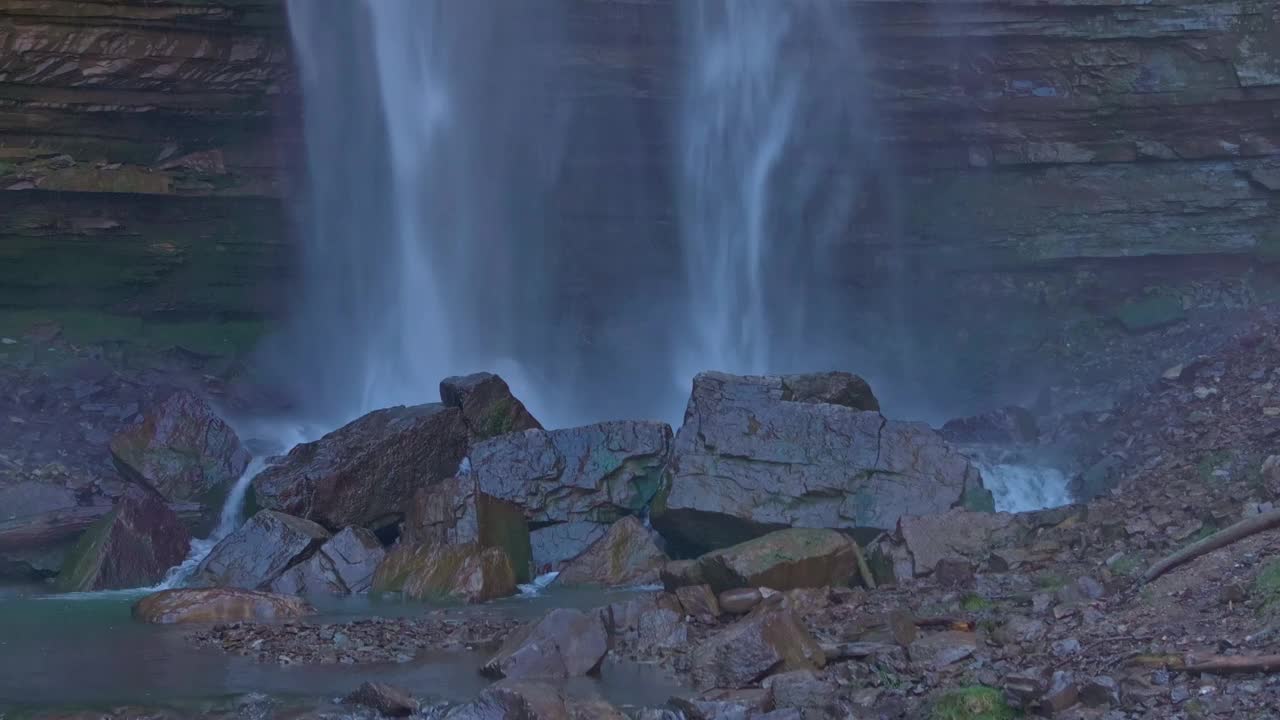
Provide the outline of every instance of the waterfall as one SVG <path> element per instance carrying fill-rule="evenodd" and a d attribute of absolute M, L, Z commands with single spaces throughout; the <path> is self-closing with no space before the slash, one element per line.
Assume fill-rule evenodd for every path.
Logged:
<path fill-rule="evenodd" d="M 540 4 L 433 0 L 289 0 L 288 9 L 303 89 L 308 172 L 299 217 L 302 274 L 291 327 L 265 355 L 302 404 L 308 420 L 328 429 L 381 406 L 437 401 L 439 380 L 448 375 L 485 370 L 499 371 L 535 411 L 543 409 L 526 371 L 544 358 L 549 341 L 548 256 L 544 244 L 547 197 L 557 170 L 562 139 L 545 47 L 557 24 L 554 11 Z"/>
<path fill-rule="evenodd" d="M 680 235 L 687 280 L 687 323 L 680 326 L 685 353 L 675 370 L 682 380 L 705 368 L 752 374 L 819 367 L 828 362 L 848 362 L 851 349 L 831 340 L 851 333 L 822 332 L 822 326 L 838 327 L 843 313 L 822 292 L 825 249 L 845 236 L 856 220 L 857 202 L 875 176 L 873 165 L 875 136 L 867 113 L 867 84 L 860 77 L 857 37 L 837 3 L 829 0 L 708 0 L 682 4 L 686 56 L 678 122 Z"/>

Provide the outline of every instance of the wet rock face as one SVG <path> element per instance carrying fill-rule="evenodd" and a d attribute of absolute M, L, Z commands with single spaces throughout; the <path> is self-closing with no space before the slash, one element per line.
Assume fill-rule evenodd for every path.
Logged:
<path fill-rule="evenodd" d="M 1033 444 L 1039 439 L 1040 433 L 1036 418 L 1027 410 L 1017 406 L 1008 406 L 975 416 L 951 420 L 945 423 L 940 433 L 948 442 L 963 443 L 1019 444 Z"/>
<path fill-rule="evenodd" d="M 765 587 L 780 591 L 795 589 L 848 585 L 857 573 L 856 551 L 852 539 L 836 531 L 806 528 L 796 528 L 776 532 L 721 550 L 711 552 L 698 559 L 701 574 L 716 592 L 742 588 Z"/>
<path fill-rule="evenodd" d="M 596 672 L 608 649 L 607 632 L 598 614 L 569 609 L 556 609 L 512 635 L 483 667 L 482 671 L 492 676 L 513 679 L 554 679 L 578 677 Z"/>
<path fill-rule="evenodd" d="M 528 582 L 533 577 L 531 535 L 522 507 L 476 491 L 474 478 L 462 478 L 450 478 L 436 485 L 420 488 L 414 494 L 403 525 L 400 543 L 405 545 L 424 544 L 440 544 L 457 545 L 476 543 L 483 547 L 500 547 L 510 559 L 518 582 Z"/>
<path fill-rule="evenodd" d="M 509 433 L 532 429 L 542 430 L 542 426 L 529 412 L 521 401 L 516 398 L 505 381 L 493 373 L 482 372 L 464 376 L 447 378 L 440 383 L 441 400 L 445 405 L 459 409 L 473 440 L 482 440 Z"/>
<path fill-rule="evenodd" d="M 110 449 L 115 465 L 125 477 L 153 489 L 167 500 L 214 500 L 241 476 L 251 458 L 235 433 L 204 400 L 189 392 L 177 391 L 148 411 L 140 423 L 121 432 L 112 439 Z"/>
<path fill-rule="evenodd" d="M 408 599 L 450 599 L 476 603 L 513 595 L 517 589 L 516 576 L 509 558 L 501 548 L 480 546 L 474 542 L 462 545 L 398 545 L 390 551 L 375 572 L 372 582 L 373 592 L 400 592 Z"/>
<path fill-rule="evenodd" d="M 657 583 L 661 569 L 667 561 L 667 557 L 657 544 L 659 539 L 635 517 L 625 517 L 614 524 L 604 536 L 566 566 L 557 578 L 557 583 L 568 586 L 624 587 Z"/>
<path fill-rule="evenodd" d="M 342 699 L 344 704 L 364 706 L 372 709 L 385 716 L 394 717 L 408 717 L 418 710 L 419 706 L 418 702 L 405 690 L 388 684 L 382 683 L 365 682 L 359 688 Z"/>
<path fill-rule="evenodd" d="M 747 617 L 708 639 L 692 652 L 693 678 L 699 689 L 747 687 L 768 675 L 780 672 L 822 668 L 827 660 L 817 643 L 794 614 L 790 610 L 770 609 Z"/>
<path fill-rule="evenodd" d="M 838 405 L 857 410 L 878 412 L 880 408 L 879 403 L 867 382 L 859 376 L 845 372 L 833 371 L 833 372 L 801 374 L 782 376 L 782 400 L 791 402 Z"/>
<path fill-rule="evenodd" d="M 292 566 L 309 558 L 331 536 L 324 528 L 313 522 L 270 510 L 262 510 L 215 546 L 197 569 L 195 581 L 202 584 L 250 589 L 265 589 Z"/>
<path fill-rule="evenodd" d="M 191 536 L 175 512 L 155 494 L 141 488 L 131 488 L 112 511 L 88 529 L 68 555 L 57 581 L 57 588 L 63 592 L 75 592 L 143 587 L 154 585 L 164 578 L 169 569 L 181 563 L 189 552 Z"/>
<path fill-rule="evenodd" d="M 136 619 L 153 624 L 198 623 L 221 623 L 246 621 L 267 622 L 301 617 L 316 612 L 309 604 L 297 597 L 232 588 L 166 590 L 142 599 L 133 606 L 132 613 Z"/>
<path fill-rule="evenodd" d="M 552 431 L 532 430 L 504 435 L 474 445 L 468 454 L 469 468 L 463 477 L 473 479 L 479 492 L 522 507 L 528 521 L 544 529 L 572 523 L 610 524 L 622 516 L 643 512 L 660 490 L 662 470 L 671 449 L 672 430 L 662 422 L 618 421 Z M 595 539 L 588 526 L 573 525 L 574 532 L 557 535 L 552 542 L 536 542 L 533 560 L 536 567 L 556 564 L 581 553 Z M 540 547 L 554 553 L 555 557 L 542 556 L 535 550 Z"/>
<path fill-rule="evenodd" d="M 302 595 L 323 593 L 341 595 L 367 592 L 371 588 L 373 575 L 386 553 L 378 539 L 366 528 L 351 527 L 344 530 L 325 542 L 309 559 L 288 569 L 271 583 L 269 590 L 280 593 Z"/>
<path fill-rule="evenodd" d="M 785 378 L 736 376 L 720 373 L 703 373 L 695 378 L 693 391 L 667 474 L 669 490 L 654 509 L 653 524 L 666 538 L 688 551 L 703 552 L 732 545 L 783 527 L 892 529 L 902 515 L 941 512 L 961 502 L 967 490 L 981 492 L 979 473 L 926 425 L 888 420 L 878 413 L 839 405 L 786 400 Z"/>
<path fill-rule="evenodd" d="M 467 450 L 467 432 L 459 410 L 438 404 L 393 407 L 372 412 L 314 442 L 297 445 L 278 464 L 270 466 L 252 480 L 259 506 L 309 519 L 333 530 L 356 524 L 375 530 L 401 521 L 416 489 L 434 485 L 454 475 Z"/>

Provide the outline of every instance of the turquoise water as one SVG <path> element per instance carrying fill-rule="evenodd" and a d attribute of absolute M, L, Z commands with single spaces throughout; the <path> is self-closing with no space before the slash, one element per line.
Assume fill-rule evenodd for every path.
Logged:
<path fill-rule="evenodd" d="M 476 672 L 487 656 L 481 653 L 457 651 L 428 653 L 403 664 L 278 666 L 192 645 L 184 637 L 190 628 L 146 625 L 132 620 L 129 607 L 144 593 L 132 591 L 58 596 L 42 594 L 38 588 L 0 588 L 0 710 L 34 707 L 105 706 L 115 703 L 155 705 L 252 693 L 281 697 L 340 697 L 368 679 L 401 685 L 422 699 L 464 701 L 474 697 L 488 682 Z M 577 680 L 570 689 L 598 691 L 617 704 L 648 704 L 662 701 L 680 689 L 655 669 L 627 664 L 608 665 L 600 679 Z M 431 609 L 420 603 L 354 598 L 317 601 L 325 620 L 375 616 L 415 616 Z M 533 617 L 552 607 L 596 607 L 612 599 L 597 592 L 556 591 L 536 598 L 505 600 L 487 608 L 520 617 Z"/>

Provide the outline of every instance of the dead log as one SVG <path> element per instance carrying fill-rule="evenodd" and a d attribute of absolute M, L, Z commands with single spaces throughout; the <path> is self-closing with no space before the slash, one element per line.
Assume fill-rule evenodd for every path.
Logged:
<path fill-rule="evenodd" d="M 878 587 L 863 553 L 858 545 L 855 541 L 853 544 L 855 556 L 857 563 L 859 574 L 864 585 L 868 589 L 874 590 Z"/>
<path fill-rule="evenodd" d="M 1146 584 L 1178 566 L 1213 551 L 1229 545 L 1251 535 L 1280 526 L 1280 510 L 1274 510 L 1270 512 L 1257 515 L 1238 522 L 1202 540 L 1192 544 L 1168 556 L 1151 566 L 1141 578 L 1140 584 Z"/>
<path fill-rule="evenodd" d="M 1222 674 L 1245 673 L 1269 673 L 1280 672 L 1280 655 L 1240 655 L 1236 656 L 1218 655 L 1203 655 L 1191 653 L 1186 655 L 1169 654 L 1139 655 L 1129 658 L 1126 664 L 1191 673 Z"/>

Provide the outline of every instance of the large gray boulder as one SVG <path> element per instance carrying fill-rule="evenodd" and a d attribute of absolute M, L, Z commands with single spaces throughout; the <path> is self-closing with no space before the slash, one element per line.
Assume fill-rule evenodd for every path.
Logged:
<path fill-rule="evenodd" d="M 288 455 L 256 476 L 252 482 L 258 506 L 315 521 L 333 531 L 356 524 L 375 530 L 400 522 L 415 490 L 450 478 L 467 452 L 468 434 L 459 409 L 438 404 L 428 404 L 410 407 L 399 406 L 372 412 L 314 442 L 297 445 Z"/>
<path fill-rule="evenodd" d="M 270 590 L 279 593 L 298 595 L 328 594 L 341 595 L 363 593 L 370 589 L 375 571 L 387 553 L 375 535 L 366 528 L 349 527 L 329 539 L 307 560 L 288 569 L 271 583 Z"/>
<path fill-rule="evenodd" d="M 329 533 L 322 527 L 310 521 L 270 510 L 263 510 L 218 543 L 198 567 L 195 577 L 197 584 L 211 586 L 222 586 L 265 591 L 282 574 L 291 567 L 306 560 L 329 539 Z"/>
<path fill-rule="evenodd" d="M 662 485 L 662 472 L 670 453 L 673 433 L 668 425 L 656 422 L 618 421 L 552 431 L 534 430 L 508 434 L 472 445 L 461 477 L 473 479 L 478 492 L 521 507 L 529 523 L 542 528 L 562 523 L 594 523 L 606 526 L 622 517 L 641 513 L 648 507 Z M 578 525 L 575 532 L 556 539 L 556 558 L 540 557 L 535 549 L 533 560 L 536 567 L 550 566 L 579 554 L 599 536 Z"/>
<path fill-rule="evenodd" d="M 438 484 L 421 488 L 415 492 L 407 512 L 400 539 L 401 544 L 463 545 L 473 543 L 483 547 L 498 547 L 505 551 L 510 560 L 518 582 L 525 583 L 531 579 L 531 534 L 522 509 L 513 504 L 476 491 L 474 477 L 448 479 Z"/>
<path fill-rule="evenodd" d="M 653 525 L 686 553 L 699 553 L 730 546 L 782 527 L 891 530 L 902 515 L 925 515 L 944 511 L 962 502 L 968 493 L 984 493 L 978 471 L 925 424 L 888 420 L 876 410 L 868 390 L 861 407 L 833 404 L 823 399 L 859 397 L 857 393 L 827 394 L 812 391 L 800 395 L 788 387 L 823 387 L 813 376 L 737 376 L 714 372 L 698 374 L 668 470 L 666 495 L 654 503 Z"/>
<path fill-rule="evenodd" d="M 483 673 L 497 677 L 515 679 L 560 679 L 584 676 L 596 672 L 608 651 L 608 634 L 598 613 L 586 613 L 573 609 L 554 609 L 537 621 L 529 624 L 509 636 L 494 656 L 482 668 Z"/>

